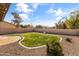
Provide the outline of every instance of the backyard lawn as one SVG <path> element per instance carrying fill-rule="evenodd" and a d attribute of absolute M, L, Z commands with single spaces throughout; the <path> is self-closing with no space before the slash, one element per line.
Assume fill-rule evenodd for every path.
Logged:
<path fill-rule="evenodd" d="M 24 39 L 21 43 L 25 46 L 30 47 L 34 47 L 38 46 L 47 45 L 47 43 L 51 43 L 52 41 L 57 42 L 59 42 L 60 38 L 59 36 L 55 36 L 51 34 L 47 34 L 39 33 L 25 33 L 20 35 L 24 37 Z"/>

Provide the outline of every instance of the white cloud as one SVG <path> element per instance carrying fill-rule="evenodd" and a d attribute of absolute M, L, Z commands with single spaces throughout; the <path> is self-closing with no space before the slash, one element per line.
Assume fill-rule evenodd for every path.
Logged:
<path fill-rule="evenodd" d="M 16 9 L 19 13 L 20 11 L 20 14 L 19 14 L 22 19 L 25 20 L 30 20 L 29 15 L 30 14 L 34 11 L 28 7 L 30 6 L 24 3 L 19 3 L 17 4 L 16 5 Z M 21 12 L 22 12 L 23 13 L 21 13 Z"/>
<path fill-rule="evenodd" d="M 24 20 L 30 20 L 27 14 L 19 14 L 20 17 Z"/>
<path fill-rule="evenodd" d="M 47 12 L 51 13 L 55 13 L 56 11 L 57 10 L 53 10 L 52 8 L 47 11 Z"/>
<path fill-rule="evenodd" d="M 61 9 L 63 8 L 54 9 L 50 8 L 47 12 L 53 15 L 54 17 L 55 15 L 55 18 L 58 22 L 61 18 L 62 20 L 62 17 L 66 16 L 70 13 L 66 10 L 67 11 L 63 10 Z"/>
<path fill-rule="evenodd" d="M 22 3 L 18 3 L 17 5 L 16 3 L 17 10 L 16 8 L 17 11 L 26 13 L 33 12 L 33 10 L 28 8 L 30 7 L 26 4 Z"/>
<path fill-rule="evenodd" d="M 46 12 L 48 12 L 55 15 L 56 16 L 61 16 L 66 14 L 67 13 L 60 8 L 56 9 L 58 10 L 54 10 L 51 8 Z"/>
<path fill-rule="evenodd" d="M 63 17 L 59 16 L 55 18 L 57 19 L 55 20 L 58 20 L 63 19 L 61 18 Z"/>
<path fill-rule="evenodd" d="M 41 4 L 38 3 L 32 3 L 32 7 L 35 9 Z"/>
<path fill-rule="evenodd" d="M 59 16 L 64 14 L 64 13 L 60 7 L 55 13 L 55 16 Z"/>

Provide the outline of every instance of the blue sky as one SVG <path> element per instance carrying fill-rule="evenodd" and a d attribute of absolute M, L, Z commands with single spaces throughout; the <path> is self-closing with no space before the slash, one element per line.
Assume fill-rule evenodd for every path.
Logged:
<path fill-rule="evenodd" d="M 31 24 L 31 23 L 35 26 L 36 25 L 51 26 L 55 26 L 56 21 L 57 22 L 63 17 L 67 16 L 70 12 L 74 10 L 78 10 L 79 8 L 79 4 L 75 3 L 12 3 L 5 17 L 5 21 L 10 22 L 12 22 L 10 21 L 14 18 L 13 17 L 11 13 L 13 12 L 17 12 L 23 20 L 24 21 L 20 24 L 26 25 L 27 24 Z"/>

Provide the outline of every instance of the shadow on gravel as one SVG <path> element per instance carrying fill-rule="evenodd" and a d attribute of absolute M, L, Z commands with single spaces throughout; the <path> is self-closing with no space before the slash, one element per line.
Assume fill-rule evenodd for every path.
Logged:
<path fill-rule="evenodd" d="M 72 43 L 72 38 L 66 38 L 65 40 L 70 43 Z"/>

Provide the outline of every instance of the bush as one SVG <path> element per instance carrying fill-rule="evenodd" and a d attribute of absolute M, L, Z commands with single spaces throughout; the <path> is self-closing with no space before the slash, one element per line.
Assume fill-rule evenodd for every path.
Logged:
<path fill-rule="evenodd" d="M 48 49 L 47 53 L 48 51 L 48 55 L 53 56 L 62 56 L 63 55 L 62 50 L 62 49 L 59 43 L 54 40 L 55 41 L 51 41 L 53 42 L 47 44 L 48 48 Z"/>

